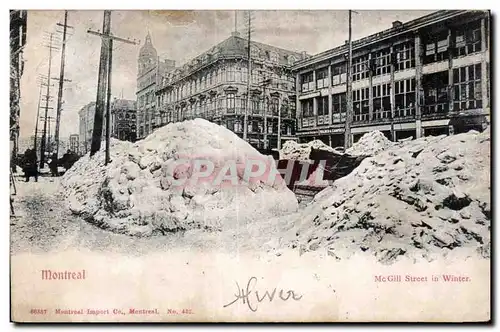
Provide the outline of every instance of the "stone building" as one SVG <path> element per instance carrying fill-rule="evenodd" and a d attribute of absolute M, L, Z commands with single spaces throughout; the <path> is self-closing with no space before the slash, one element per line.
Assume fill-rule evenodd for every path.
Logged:
<path fill-rule="evenodd" d="M 388 29 L 353 42 L 352 79 L 353 114 L 352 133 L 354 142 L 367 131 L 380 130 L 389 138 L 394 135 L 395 139 L 427 135 L 446 134 L 473 129 L 481 130 L 489 120 L 490 108 L 490 81 L 489 77 L 490 59 L 490 17 L 488 11 L 444 10 L 404 23 L 397 21 Z M 332 146 L 343 146 L 346 111 L 346 76 L 348 44 L 321 53 L 293 65 L 297 84 L 297 101 L 298 139 L 303 142 L 319 139 Z"/>
<path fill-rule="evenodd" d="M 175 68 L 175 62 L 167 59 L 163 60 L 159 58 L 156 50 L 152 43 L 149 32 L 146 37 L 144 45 L 140 49 L 138 60 L 138 71 L 136 96 L 137 106 L 137 139 L 142 139 L 148 135 L 159 126 L 159 118 L 156 107 L 156 101 L 155 94 L 157 87 L 157 82 L 168 72 Z"/>
<path fill-rule="evenodd" d="M 96 102 L 90 102 L 82 108 L 79 112 L 79 134 L 80 154 L 84 155 L 89 152 L 91 148 L 92 136 L 94 126 L 94 122 L 96 106 Z M 102 133 L 101 140 L 104 140 L 106 136 L 106 117 L 104 113 L 103 120 L 103 128 Z"/>
<path fill-rule="evenodd" d="M 157 88 L 157 102 L 162 124 L 197 118 L 203 118 L 226 127 L 243 138 L 244 115 L 247 103 L 248 55 L 248 40 L 242 38 L 234 31 L 230 37 L 165 76 Z M 248 113 L 248 142 L 257 148 L 273 148 L 277 146 L 279 118 L 280 122 L 282 141 L 294 139 L 295 129 L 295 81 L 289 67 L 306 55 L 252 41 L 250 50 L 252 62 L 250 93 L 250 107 Z"/>
<path fill-rule="evenodd" d="M 136 106 L 136 102 L 132 100 L 120 99 L 115 99 L 111 105 L 111 136 L 120 140 L 126 140 L 134 143 L 137 138 L 137 122 L 136 115 L 137 111 Z"/>
<path fill-rule="evenodd" d="M 79 140 L 79 135 L 77 134 L 71 134 L 69 137 L 69 149 L 73 152 L 77 154 L 79 154 L 80 153 L 79 148 L 80 147 Z"/>

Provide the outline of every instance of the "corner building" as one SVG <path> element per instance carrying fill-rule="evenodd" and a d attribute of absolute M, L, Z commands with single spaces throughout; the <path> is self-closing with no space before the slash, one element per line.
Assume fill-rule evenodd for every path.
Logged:
<path fill-rule="evenodd" d="M 353 120 L 351 132 L 355 143 L 365 132 L 378 130 L 384 133 L 388 138 L 392 137 L 392 127 L 396 139 L 463 132 L 472 129 L 483 130 L 489 121 L 490 109 L 490 83 L 489 74 L 490 62 L 489 41 L 490 13 L 486 11 L 447 10 L 436 12 L 405 23 L 396 21 L 391 28 L 352 42 L 352 80 Z M 292 67 L 296 74 L 297 90 L 296 96 L 298 129 L 297 136 L 300 142 L 307 142 L 317 138 L 332 146 L 343 146 L 346 114 L 346 80 L 348 43 L 298 62 Z"/>
<path fill-rule="evenodd" d="M 165 75 L 157 90 L 157 102 L 162 124 L 175 122 L 196 118 L 203 118 L 227 128 L 243 138 L 245 112 L 247 101 L 247 81 L 250 75 L 250 104 L 248 114 L 248 142 L 256 148 L 276 148 L 278 139 L 278 126 L 281 130 L 281 142 L 295 138 L 296 119 L 295 108 L 295 79 L 290 69 L 295 62 L 305 57 L 305 53 L 299 53 L 252 41 L 250 49 L 251 67 L 251 75 L 248 74 L 248 40 L 242 38 L 234 31 L 230 37 L 182 66 Z"/>

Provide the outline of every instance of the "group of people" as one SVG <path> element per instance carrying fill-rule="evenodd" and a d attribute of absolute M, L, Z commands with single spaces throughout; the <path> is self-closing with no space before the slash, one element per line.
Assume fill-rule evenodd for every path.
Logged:
<path fill-rule="evenodd" d="M 34 177 L 36 182 L 38 181 L 38 177 L 39 173 L 38 168 L 38 163 L 36 151 L 33 149 L 27 149 L 22 157 L 17 161 L 13 160 L 14 168 L 16 164 L 22 167 L 26 181 L 29 182 L 30 178 Z M 48 164 L 50 171 L 51 176 L 58 176 L 59 174 L 58 167 L 61 166 L 67 170 L 77 161 L 79 157 L 74 153 L 68 150 L 59 160 L 54 152 L 49 160 Z"/>

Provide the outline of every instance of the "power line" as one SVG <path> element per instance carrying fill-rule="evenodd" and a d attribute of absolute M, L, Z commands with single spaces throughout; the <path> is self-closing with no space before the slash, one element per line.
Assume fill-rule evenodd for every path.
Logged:
<path fill-rule="evenodd" d="M 46 141 L 47 137 L 46 138 L 47 132 L 47 122 L 49 105 L 51 80 L 51 76 L 52 54 L 52 50 L 57 48 L 52 45 L 52 41 L 53 33 L 50 36 L 50 42 L 48 46 L 49 50 L 49 62 L 48 66 L 47 85 L 46 96 L 45 117 L 44 126 L 41 147 L 40 168 L 42 169 L 44 168 L 45 158 Z"/>
<path fill-rule="evenodd" d="M 58 26 L 63 26 L 63 36 L 61 56 L 60 72 L 58 97 L 56 119 L 55 137 L 56 145 L 56 156 L 58 156 L 59 148 L 59 137 L 61 114 L 63 89 L 63 85 L 65 81 L 64 77 L 65 61 L 66 38 L 67 28 L 73 28 L 67 24 L 68 18 L 68 12 L 66 9 L 64 17 L 64 24 L 57 23 Z"/>
<path fill-rule="evenodd" d="M 111 74 L 113 45 L 113 41 L 118 41 L 130 44 L 136 45 L 138 42 L 112 35 L 111 30 L 111 11 L 105 9 L 104 13 L 103 24 L 103 32 L 88 30 L 87 32 L 101 37 L 101 50 L 99 66 L 98 86 L 97 91 L 95 115 L 94 116 L 94 125 L 92 135 L 91 151 L 89 155 L 93 156 L 100 149 L 103 125 L 103 112 L 106 105 L 107 128 L 106 137 L 106 159 L 105 163 L 108 164 L 110 160 L 109 150 L 110 130 L 110 104 Z"/>

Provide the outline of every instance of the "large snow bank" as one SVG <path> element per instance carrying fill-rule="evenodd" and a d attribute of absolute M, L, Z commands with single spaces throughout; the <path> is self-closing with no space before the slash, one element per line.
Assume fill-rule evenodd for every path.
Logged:
<path fill-rule="evenodd" d="M 360 155 L 368 155 L 372 156 L 378 154 L 394 144 L 391 141 L 387 139 L 383 133 L 379 131 L 372 131 L 363 135 L 358 142 L 354 143 L 352 147 L 346 150 L 346 153 L 357 156 Z"/>
<path fill-rule="evenodd" d="M 380 262 L 391 262 L 401 254 L 416 259 L 422 258 L 433 259 L 443 255 L 455 255 L 460 252 L 470 255 L 476 253 L 484 257 L 489 257 L 491 212 L 490 193 L 490 135 L 488 131 L 482 133 L 472 132 L 451 136 L 428 137 L 390 146 L 375 156 L 367 158 L 349 175 L 335 182 L 316 196 L 313 202 L 291 219 L 293 226 L 282 240 L 293 248 L 298 247 L 302 251 L 326 250 L 329 254 L 341 259 L 362 251 L 375 255 Z"/>
<path fill-rule="evenodd" d="M 279 151 L 280 155 L 280 159 L 300 160 L 305 161 L 311 160 L 309 158 L 309 156 L 312 148 L 324 150 L 334 152 L 335 150 L 321 141 L 319 140 L 314 140 L 310 142 L 300 144 L 294 141 L 290 140 L 284 143 L 282 149 Z"/>
<path fill-rule="evenodd" d="M 212 185 L 208 182 L 189 184 L 181 188 L 173 185 L 171 180 L 182 178 L 191 179 L 192 169 L 185 169 L 179 174 L 173 174 L 171 165 L 180 159 L 201 157 L 213 161 L 217 168 L 221 169 L 228 160 L 236 160 L 242 164 L 249 158 L 268 159 L 270 167 L 276 168 L 271 157 L 262 156 L 252 147 L 228 129 L 201 119 L 170 124 L 157 130 L 145 139 L 134 143 L 111 140 L 111 163 L 104 167 L 104 148 L 91 158 L 87 155 L 81 158 L 64 176 L 62 181 L 71 210 L 92 222 L 112 230 L 133 235 L 145 235 L 197 228 L 214 229 L 223 229 L 270 218 L 295 211 L 299 206 L 293 193 L 287 189 L 284 181 L 261 182 L 246 183 L 239 168 L 237 176 L 243 185 L 231 186 Z"/>

